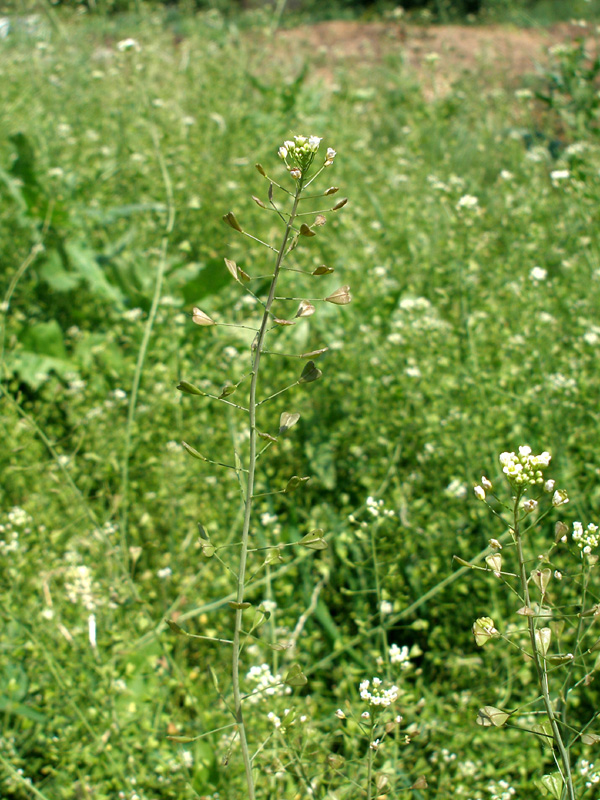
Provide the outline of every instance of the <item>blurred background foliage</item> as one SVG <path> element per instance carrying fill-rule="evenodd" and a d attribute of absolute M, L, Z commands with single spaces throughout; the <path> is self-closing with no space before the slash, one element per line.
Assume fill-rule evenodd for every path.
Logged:
<path fill-rule="evenodd" d="M 221 694 L 228 691 L 226 651 L 174 635 L 163 624 L 169 615 L 195 634 L 228 637 L 230 577 L 198 544 L 198 521 L 218 544 L 233 544 L 239 535 L 240 507 L 236 479 L 184 454 L 181 439 L 218 461 L 230 461 L 233 446 L 245 447 L 239 418 L 200 398 L 181 396 L 174 388 L 182 378 L 213 392 L 247 372 L 249 339 L 233 329 L 200 329 L 188 317 L 194 304 L 222 320 L 248 321 L 253 312 L 222 265 L 226 255 L 252 274 L 268 273 L 270 262 L 261 246 L 237 238 L 220 218 L 232 208 L 245 228 L 270 241 L 279 238 L 279 227 L 250 198 L 267 192 L 254 162 L 281 176 L 278 144 L 296 132 L 317 133 L 340 153 L 327 179 L 351 201 L 296 258 L 302 268 L 331 265 L 335 275 L 289 282 L 290 294 L 320 297 L 348 282 L 355 300 L 346 308 L 319 306 L 316 316 L 280 336 L 286 353 L 329 347 L 318 363 L 325 376 L 268 408 L 260 424 L 272 432 L 282 410 L 300 410 L 302 419 L 263 464 L 262 490 L 281 489 L 291 475 L 313 477 L 297 494 L 265 497 L 255 532 L 257 544 L 297 542 L 310 528 L 324 528 L 330 547 L 321 554 L 285 549 L 282 563 L 269 565 L 250 600 L 276 602 L 277 609 L 248 654 L 248 665 L 269 662 L 274 673 L 289 662 L 268 644 L 290 636 L 301 613 L 312 608 L 295 656 L 311 682 L 293 701 L 309 715 L 313 741 L 354 761 L 358 744 L 341 741 L 333 710 L 357 697 L 358 682 L 378 669 L 383 621 L 389 642 L 414 648 L 414 670 L 404 678 L 403 714 L 417 725 L 414 744 L 402 751 L 405 787 L 423 773 L 440 798 L 462 785 L 470 797 L 490 797 L 486 781 L 508 775 L 521 792 L 532 792 L 530 774 L 547 754 L 520 746 L 522 733 L 492 735 L 470 725 L 483 702 L 516 707 L 528 693 L 529 671 L 500 654 L 475 651 L 470 631 L 473 617 L 489 613 L 500 628 L 515 610 L 495 584 L 470 574 L 448 584 L 454 553 L 470 559 L 503 531 L 471 494 L 482 473 L 499 482 L 498 452 L 524 444 L 553 453 L 552 474 L 573 497 L 565 518 L 597 519 L 600 459 L 597 446 L 600 272 L 598 230 L 598 64 L 583 44 L 567 42 L 538 73 L 499 80 L 493 69 L 455 73 L 447 90 L 438 89 L 447 53 L 418 73 L 394 42 L 380 58 L 330 64 L 324 51 L 270 39 L 271 10 L 105 1 L 78 15 L 74 2 L 42 14 L 32 28 L 17 26 L 0 44 L 0 259 L 3 281 L 0 495 L 2 504 L 0 691 L 3 797 L 31 797 L 28 777 L 45 798 L 121 798 L 239 797 L 237 754 L 228 772 L 221 767 L 230 744 L 218 734 L 182 746 L 166 736 L 203 733 L 230 722 Z M 143 368 L 137 406 L 130 407 L 132 384 L 154 295 L 167 205 L 159 159 L 163 158 L 172 183 L 176 220 L 167 250 L 161 297 Z M 264 374 L 265 395 L 298 377 L 299 361 L 272 363 Z M 291 798 L 293 778 L 278 776 L 277 753 L 265 752 L 269 790 Z M 364 511 L 367 496 L 379 496 L 395 516 L 379 520 Z M 580 713 L 598 705 L 594 684 L 582 689 Z M 476 9 L 430 2 L 435 17 Z M 509 12 L 528 14 L 549 5 L 510 3 Z M 532 543 L 532 554 L 552 533 L 552 516 Z M 567 604 L 577 589 L 566 580 L 560 588 Z M 90 614 L 97 623 L 97 647 L 91 647 Z M 393 607 L 384 621 L 379 610 L 382 599 Z M 269 735 L 264 714 L 255 737 Z M 478 198 L 472 209 L 459 203 L 465 195 Z"/>

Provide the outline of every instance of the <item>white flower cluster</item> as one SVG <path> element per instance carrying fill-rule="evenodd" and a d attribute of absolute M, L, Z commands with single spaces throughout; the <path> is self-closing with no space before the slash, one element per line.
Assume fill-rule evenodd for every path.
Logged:
<path fill-rule="evenodd" d="M 589 555 L 593 549 L 597 547 L 600 541 L 600 537 L 598 535 L 598 526 L 591 523 L 588 525 L 585 531 L 581 522 L 577 521 L 573 523 L 573 529 L 572 538 L 582 550 L 582 554 Z"/>
<path fill-rule="evenodd" d="M 544 484 L 543 471 L 550 463 L 551 455 L 545 451 L 538 455 L 533 455 L 530 446 L 520 446 L 518 456 L 513 452 L 504 452 L 500 454 L 499 459 L 505 473 L 510 481 L 513 485 L 526 487 L 531 485 Z"/>
<path fill-rule="evenodd" d="M 600 784 L 600 770 L 596 770 L 594 764 L 584 759 L 581 759 L 578 764 L 578 769 L 580 773 L 586 780 L 585 784 L 586 788 L 591 788 L 591 786 Z"/>
<path fill-rule="evenodd" d="M 292 176 L 297 179 L 308 170 L 323 138 L 315 136 L 294 136 L 294 140 L 286 140 L 278 151 L 279 156 L 284 160 Z M 336 151 L 328 147 L 324 166 L 331 166 L 336 155 Z"/>
<path fill-rule="evenodd" d="M 408 669 L 412 666 L 409 657 L 409 648 L 405 645 L 401 648 L 396 644 L 392 644 L 389 649 L 389 655 L 391 664 L 400 666 L 402 670 Z"/>
<path fill-rule="evenodd" d="M 96 607 L 96 603 L 94 597 L 92 576 L 88 567 L 83 564 L 78 566 L 71 566 L 67 571 L 65 581 L 65 587 L 69 601 L 75 604 L 81 602 L 84 607 L 89 611 L 94 611 Z"/>
<path fill-rule="evenodd" d="M 251 667 L 246 676 L 247 680 L 255 684 L 251 694 L 246 698 L 248 702 L 254 703 L 258 703 L 269 697 L 282 695 L 291 693 L 291 688 L 284 685 L 282 676 L 278 674 L 274 675 L 271 672 L 268 664 L 264 663 L 260 665 Z"/>
<path fill-rule="evenodd" d="M 491 800 L 510 800 L 515 796 L 516 792 L 514 788 L 505 780 L 501 780 L 496 782 L 492 781 L 487 787 L 487 791 L 491 794 Z"/>
<path fill-rule="evenodd" d="M 19 534 L 27 534 L 31 533 L 31 525 L 33 521 L 30 515 L 20 507 L 13 507 L 7 514 L 5 522 L 0 525 L 0 554 L 4 555 L 18 550 L 20 545 L 19 542 Z"/>
<path fill-rule="evenodd" d="M 399 695 L 399 690 L 397 686 L 393 685 L 388 688 L 384 688 L 383 682 L 378 676 L 371 681 L 367 679 L 360 683 L 359 688 L 361 698 L 373 706 L 380 706 L 387 707 L 397 700 Z"/>
<path fill-rule="evenodd" d="M 384 503 L 383 499 L 377 500 L 370 495 L 366 500 L 366 509 L 373 517 L 385 516 L 387 517 L 394 516 L 394 511 L 389 509 L 384 509 L 383 507 Z"/>

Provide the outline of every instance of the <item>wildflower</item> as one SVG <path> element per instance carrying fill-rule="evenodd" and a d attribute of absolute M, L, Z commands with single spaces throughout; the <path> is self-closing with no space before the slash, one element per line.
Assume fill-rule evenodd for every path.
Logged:
<path fill-rule="evenodd" d="M 577 521 L 573 523 L 573 529 L 572 538 L 580 548 L 582 550 L 582 554 L 589 555 L 593 549 L 597 547 L 600 541 L 600 537 L 598 535 L 598 526 L 592 523 L 589 524 L 584 532 L 582 523 Z"/>
<path fill-rule="evenodd" d="M 157 577 L 161 579 L 165 579 L 171 576 L 172 575 L 172 571 L 171 567 L 167 566 L 157 571 Z"/>
<path fill-rule="evenodd" d="M 409 651 L 407 646 L 405 645 L 401 648 L 396 644 L 392 644 L 389 650 L 389 656 L 391 664 L 400 665 L 402 669 L 408 669 L 411 665 L 409 658 Z"/>
<path fill-rule="evenodd" d="M 370 713 L 367 711 L 363 712 L 362 711 L 361 718 L 366 720 L 369 719 L 370 719 Z"/>
<path fill-rule="evenodd" d="M 371 681 L 367 679 L 361 682 L 359 688 L 361 698 L 373 706 L 380 706 L 387 707 L 397 700 L 399 693 L 398 687 L 394 685 L 388 688 L 384 688 L 382 680 L 376 677 Z"/>
<path fill-rule="evenodd" d="M 547 480 L 544 484 L 544 491 L 548 493 L 552 493 L 554 491 L 555 487 L 555 480 L 549 479 L 551 480 Z"/>
<path fill-rule="evenodd" d="M 459 200 L 456 205 L 456 210 L 467 209 L 475 209 L 478 205 L 478 197 L 471 195 L 467 194 L 462 196 Z"/>
<path fill-rule="evenodd" d="M 267 717 L 273 724 L 276 729 L 280 728 L 281 726 L 281 720 L 278 716 L 273 713 L 275 712 L 268 712 Z"/>
<path fill-rule="evenodd" d="M 552 500 L 552 505 L 555 507 L 568 503 L 569 499 L 566 490 L 556 490 L 553 495 Z"/>
<path fill-rule="evenodd" d="M 335 150 L 333 148 L 329 147 L 327 150 L 326 154 L 326 158 L 324 166 L 330 166 L 333 162 L 337 154 Z"/>
<path fill-rule="evenodd" d="M 557 182 L 568 179 L 570 176 L 570 171 L 567 169 L 561 169 L 557 170 L 553 170 L 550 174 L 551 180 L 556 183 Z"/>
<path fill-rule="evenodd" d="M 534 266 L 531 270 L 529 274 L 529 278 L 535 284 L 541 281 L 545 281 L 548 275 L 547 270 L 543 268 L 538 266 Z"/>
<path fill-rule="evenodd" d="M 550 454 L 545 451 L 538 455 L 533 455 L 530 446 L 520 446 L 518 456 L 513 452 L 504 452 L 500 454 L 499 459 L 503 468 L 503 472 L 507 475 L 509 482 L 515 486 L 526 488 L 531 485 L 542 484 L 544 482 L 542 469 L 549 465 L 551 458 Z"/>
<path fill-rule="evenodd" d="M 319 148 L 321 137 L 313 136 L 308 137 L 304 136 L 294 136 L 294 140 L 287 140 L 279 147 L 278 152 L 279 157 L 285 161 L 292 177 L 297 180 L 308 171 Z M 327 159 L 331 164 L 336 153 L 330 148 L 327 149 Z"/>
<path fill-rule="evenodd" d="M 375 751 L 377 750 L 380 744 L 380 739 L 376 739 L 370 743 L 370 748 Z"/>
<path fill-rule="evenodd" d="M 489 541 L 489 546 L 493 549 L 497 550 L 501 550 L 502 549 L 502 545 L 497 539 L 493 538 L 492 537 Z"/>
<path fill-rule="evenodd" d="M 503 169 L 500 173 L 500 178 L 504 180 L 509 181 L 513 179 L 514 178 L 514 174 L 508 170 Z"/>
<path fill-rule="evenodd" d="M 338 708 L 335 713 L 336 717 L 341 720 L 346 719 L 346 716 L 342 709 L 340 709 Z"/>
<path fill-rule="evenodd" d="M 492 489 L 492 485 L 491 481 L 484 476 L 482 476 L 481 480 L 481 484 L 483 488 L 487 490 L 491 490 Z"/>
<path fill-rule="evenodd" d="M 382 616 L 385 616 L 391 614 L 393 610 L 393 606 L 391 602 L 383 600 L 380 605 L 380 612 Z"/>
<path fill-rule="evenodd" d="M 118 51 L 123 52 L 131 50 L 138 52 L 141 50 L 141 46 L 137 40 L 133 38 L 127 38 L 118 42 L 116 46 Z"/>
<path fill-rule="evenodd" d="M 474 491 L 475 495 L 479 500 L 484 501 L 486 497 L 486 495 L 484 489 L 480 486 L 478 485 L 474 487 Z"/>
<path fill-rule="evenodd" d="M 531 513 L 538 507 L 538 502 L 533 499 L 529 499 L 523 502 L 523 510 L 527 513 Z"/>

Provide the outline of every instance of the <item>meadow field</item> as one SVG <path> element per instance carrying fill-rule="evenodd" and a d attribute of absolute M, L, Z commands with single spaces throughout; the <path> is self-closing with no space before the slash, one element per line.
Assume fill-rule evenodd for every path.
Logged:
<path fill-rule="evenodd" d="M 272 16 L 260 11 L 182 13 L 152 8 L 110 17 L 52 9 L 0 39 L 0 647 L 0 797 L 6 800 L 301 800 L 598 798 L 600 789 L 599 588 L 595 551 L 600 513 L 600 68 L 596 3 L 572 3 L 577 21 L 548 28 L 418 26 L 397 14 L 272 29 Z"/>

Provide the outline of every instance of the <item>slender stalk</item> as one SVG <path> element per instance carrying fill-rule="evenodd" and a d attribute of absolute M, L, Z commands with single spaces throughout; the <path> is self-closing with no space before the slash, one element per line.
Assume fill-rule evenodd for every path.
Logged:
<path fill-rule="evenodd" d="M 558 751 L 564 770 L 565 787 L 569 800 L 575 800 L 569 753 L 563 741 L 561 731 L 551 701 L 546 670 L 539 653 L 535 635 L 535 624 L 534 617 L 528 616 L 527 618 L 530 640 L 532 648 L 532 656 L 535 666 L 546 712 L 551 726 L 554 744 Z M 515 499 L 513 519 L 514 538 L 518 560 L 520 577 L 525 606 L 530 607 L 530 597 L 518 517 L 519 511 L 519 501 L 522 494 L 518 493 Z"/>
<path fill-rule="evenodd" d="M 256 400 L 258 379 L 261 356 L 270 317 L 270 310 L 274 300 L 276 286 L 283 258 L 296 215 L 299 199 L 303 186 L 303 182 L 301 178 L 297 183 L 292 209 L 277 256 L 276 262 L 260 328 L 256 339 L 249 396 L 248 422 L 249 426 L 249 459 L 245 498 L 244 517 L 237 586 L 236 602 L 241 605 L 244 599 L 247 558 L 257 456 L 256 409 L 258 404 Z M 242 696 L 240 684 L 240 661 L 241 649 L 240 645 L 243 609 L 237 607 L 235 614 L 233 644 L 232 679 L 234 702 L 234 715 L 238 726 L 243 760 L 245 769 L 249 800 L 254 800 L 255 792 L 251 758 L 247 740 L 242 708 Z"/>

